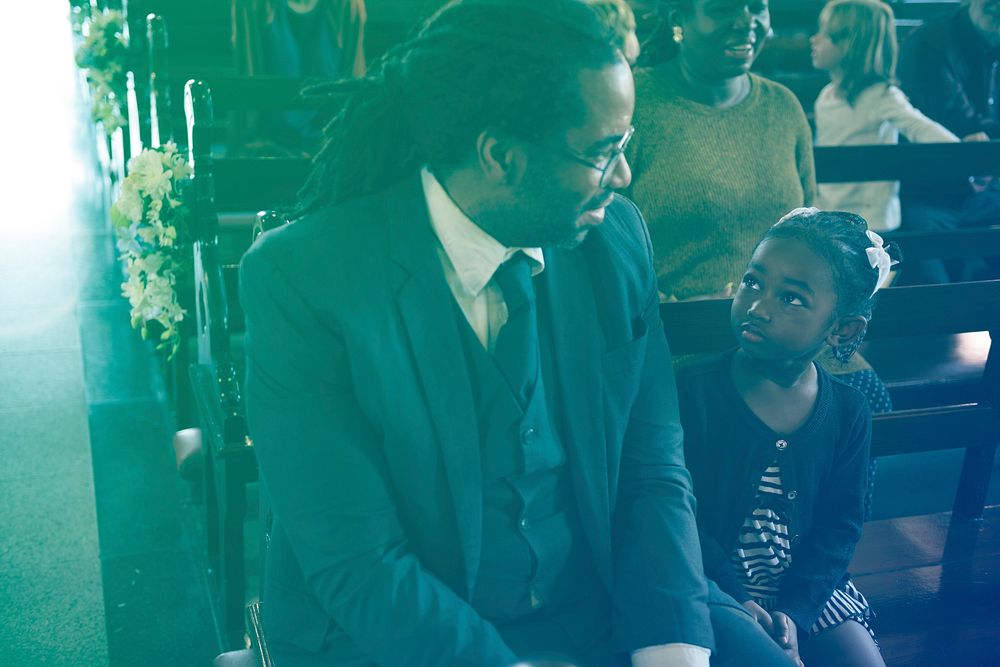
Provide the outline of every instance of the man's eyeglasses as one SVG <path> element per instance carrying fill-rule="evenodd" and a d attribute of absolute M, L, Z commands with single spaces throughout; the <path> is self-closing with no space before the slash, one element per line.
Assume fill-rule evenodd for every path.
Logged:
<path fill-rule="evenodd" d="M 589 158 L 567 148 L 547 145 L 543 146 L 572 161 L 600 172 L 599 187 L 606 188 L 611 177 L 622 158 L 628 144 L 632 138 L 636 129 L 632 125 L 612 149 L 610 155 L 598 162 L 594 162 L 592 158 Z"/>

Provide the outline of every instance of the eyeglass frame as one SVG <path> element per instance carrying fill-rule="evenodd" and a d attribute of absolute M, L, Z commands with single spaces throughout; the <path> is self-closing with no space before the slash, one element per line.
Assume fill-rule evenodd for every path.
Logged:
<path fill-rule="evenodd" d="M 609 179 L 609 175 L 613 173 L 614 169 L 623 157 L 627 146 L 635 134 L 635 127 L 631 126 L 614 147 L 604 166 L 595 163 L 586 157 L 566 147 L 543 144 L 537 144 L 550 150 L 567 159 L 600 172 L 599 187 L 606 187 Z"/>

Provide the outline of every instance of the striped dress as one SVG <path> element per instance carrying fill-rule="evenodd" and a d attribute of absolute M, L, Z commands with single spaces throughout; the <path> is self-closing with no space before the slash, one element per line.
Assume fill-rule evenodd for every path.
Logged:
<path fill-rule="evenodd" d="M 731 561 L 738 573 L 747 592 L 755 602 L 769 612 L 773 611 L 777 600 L 782 576 L 793 562 L 793 549 L 789 538 L 788 521 L 776 500 L 784 497 L 779 466 L 776 460 L 764 472 L 759 483 L 756 507 L 745 518 L 738 541 L 731 556 Z M 874 615 L 867 601 L 849 579 L 835 590 L 808 634 L 813 635 L 853 619 L 863 625 L 874 638 L 870 622 Z"/>

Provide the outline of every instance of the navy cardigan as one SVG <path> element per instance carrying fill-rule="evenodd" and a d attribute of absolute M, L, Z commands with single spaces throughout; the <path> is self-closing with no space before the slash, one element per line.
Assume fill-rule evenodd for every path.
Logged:
<path fill-rule="evenodd" d="M 741 603 L 750 599 L 729 560 L 745 517 L 754 509 L 758 484 L 766 467 L 776 460 L 780 463 L 792 548 L 792 564 L 782 579 L 775 609 L 787 613 L 798 627 L 808 632 L 835 588 L 847 575 L 847 569 L 862 529 L 870 445 L 871 417 L 866 398 L 857 390 L 839 382 L 818 366 L 819 388 L 816 405 L 808 422 L 792 434 L 776 434 L 747 407 L 732 381 L 730 371 L 734 349 L 724 353 L 695 361 L 680 369 L 677 376 L 687 464 L 693 477 L 700 537 L 706 575 Z"/>

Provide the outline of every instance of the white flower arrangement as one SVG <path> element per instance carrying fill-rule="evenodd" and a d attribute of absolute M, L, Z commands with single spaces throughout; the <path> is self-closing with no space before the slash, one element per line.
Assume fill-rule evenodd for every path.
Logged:
<path fill-rule="evenodd" d="M 144 339 L 148 337 L 150 323 L 155 322 L 162 328 L 157 349 L 165 350 L 169 359 L 177 350 L 181 340 L 179 326 L 186 314 L 178 297 L 178 291 L 191 272 L 191 245 L 187 225 L 187 213 L 179 193 L 179 184 L 191 175 L 190 167 L 171 141 L 160 148 L 146 148 L 128 162 L 128 174 L 122 182 L 120 194 L 111 209 L 111 218 L 117 234 L 117 244 L 126 266 L 127 280 L 122 285 L 123 294 L 130 301 L 132 326 L 140 330 Z"/>
<path fill-rule="evenodd" d="M 102 123 L 108 135 L 124 125 L 126 117 L 124 109 L 127 91 L 126 75 L 128 54 L 128 42 L 124 35 L 125 18 L 122 12 L 114 10 L 104 10 L 92 13 L 86 34 L 76 54 L 77 65 L 85 70 L 91 93 L 92 103 L 91 113 L 94 120 Z"/>

